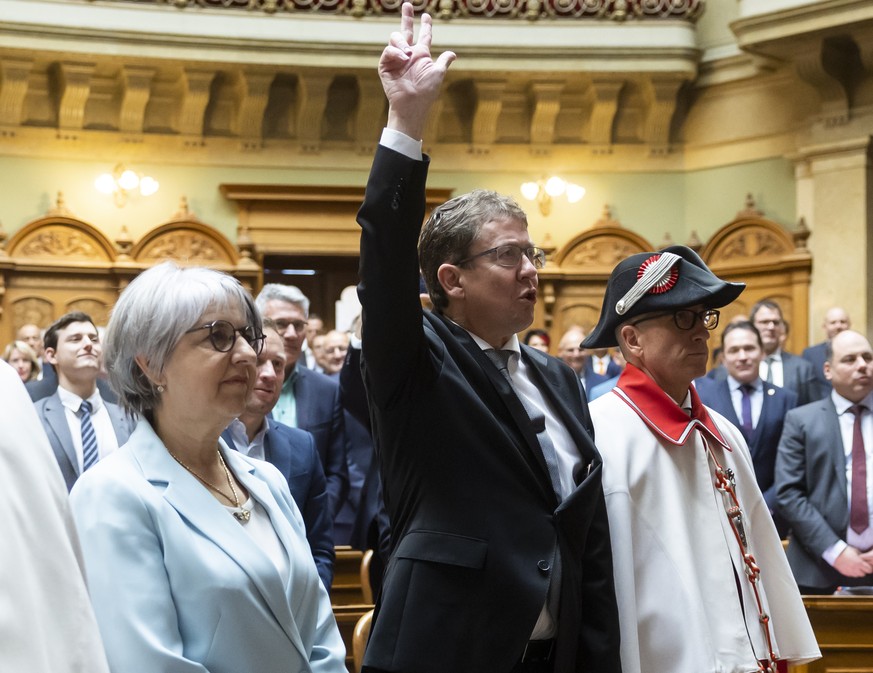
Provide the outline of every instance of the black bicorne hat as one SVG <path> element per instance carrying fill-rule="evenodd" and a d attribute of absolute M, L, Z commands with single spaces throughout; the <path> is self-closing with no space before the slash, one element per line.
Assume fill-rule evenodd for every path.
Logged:
<path fill-rule="evenodd" d="M 683 308 L 700 304 L 707 308 L 720 308 L 733 302 L 746 287 L 744 283 L 727 282 L 714 275 L 696 252 L 685 246 L 676 245 L 657 252 L 644 252 L 633 255 L 620 262 L 610 275 L 599 322 L 594 329 L 582 343 L 582 347 L 592 349 L 618 346 L 615 332 L 620 325 L 638 316 L 653 312 Z"/>

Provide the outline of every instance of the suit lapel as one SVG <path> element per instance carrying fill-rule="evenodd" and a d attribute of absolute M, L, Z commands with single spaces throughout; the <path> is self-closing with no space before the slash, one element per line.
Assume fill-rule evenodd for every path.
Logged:
<path fill-rule="evenodd" d="M 797 369 L 793 356 L 784 352 L 782 354 L 783 380 L 783 387 L 792 390 L 798 390 Z"/>
<path fill-rule="evenodd" d="M 305 393 L 308 383 L 309 370 L 299 362 L 296 366 L 297 372 L 297 378 L 294 384 L 294 390 L 296 421 L 296 427 L 300 428 L 309 427 L 310 423 L 311 408 L 308 402 L 311 396 L 307 396 Z"/>
<path fill-rule="evenodd" d="M 490 392 L 496 393 L 497 403 L 502 403 L 512 420 L 513 427 L 524 441 L 515 443 L 521 457 L 530 469 L 541 490 L 549 499 L 554 507 L 558 504 L 539 442 L 529 420 L 529 416 L 520 399 L 512 387 L 470 335 L 462 328 L 439 316 L 465 350 L 478 364 L 484 376 L 490 384 Z M 490 407 L 492 403 L 484 400 L 485 404 Z M 480 390 L 480 394 L 486 394 L 487 390 Z M 488 383 L 483 382 L 487 388 Z"/>
<path fill-rule="evenodd" d="M 574 411 L 569 404 L 576 399 L 572 391 L 568 390 L 560 375 L 557 364 L 546 356 L 535 350 L 522 347 L 522 354 L 531 374 L 532 379 L 544 397 L 553 407 L 573 439 L 585 464 L 597 457 L 590 449 L 591 438 L 585 431 L 580 420 L 578 411 Z"/>
<path fill-rule="evenodd" d="M 282 442 L 275 441 L 275 422 L 268 419 L 268 430 L 264 437 L 265 453 L 265 459 L 278 468 L 287 481 L 291 473 L 291 458 L 290 453 L 286 448 Z"/>
<path fill-rule="evenodd" d="M 822 444 L 828 452 L 832 460 L 834 471 L 846 504 L 848 513 L 848 485 L 846 473 L 845 453 L 843 443 L 842 434 L 836 409 L 830 396 L 827 396 L 819 406 L 823 416 L 822 422 L 823 440 Z"/>
<path fill-rule="evenodd" d="M 74 447 L 71 433 L 65 415 L 65 409 L 56 392 L 46 400 L 45 407 L 45 417 L 48 423 L 54 432 L 60 445 L 71 464 L 74 473 L 78 476 L 81 474 L 79 463 Z"/>
<path fill-rule="evenodd" d="M 198 480 L 173 459 L 148 423 L 140 422 L 135 431 L 139 441 L 129 443 L 130 447 L 146 478 L 152 483 L 167 483 L 162 496 L 191 527 L 196 529 L 236 562 L 248 576 L 266 604 L 273 613 L 279 625 L 299 650 L 303 653 L 302 641 L 292 618 L 286 598 L 286 592 L 274 565 L 236 521 Z M 263 504 L 268 511 L 275 508 L 275 502 L 265 485 L 250 475 L 254 468 L 243 460 L 236 451 L 225 450 L 225 460 L 254 498 Z M 293 557 L 289 550 L 289 560 L 293 562 Z"/>
<path fill-rule="evenodd" d="M 741 429 L 741 420 L 737 417 L 730 391 L 729 381 L 723 380 L 716 383 L 715 392 L 719 407 L 717 410 L 721 412 L 724 417 L 739 429 Z"/>
<path fill-rule="evenodd" d="M 764 382 L 762 390 L 763 394 L 763 402 L 759 419 L 751 438 L 749 442 L 750 451 L 753 457 L 758 453 L 760 440 L 765 428 L 771 423 L 771 419 L 776 419 L 781 411 L 775 408 L 777 404 L 775 391 L 777 387 Z M 785 412 L 782 412 L 783 417 Z"/>

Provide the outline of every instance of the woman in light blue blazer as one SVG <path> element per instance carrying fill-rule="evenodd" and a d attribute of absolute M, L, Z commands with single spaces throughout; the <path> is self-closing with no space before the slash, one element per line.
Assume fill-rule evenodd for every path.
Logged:
<path fill-rule="evenodd" d="M 212 673 L 344 673 L 344 648 L 326 592 L 318 576 L 305 535 L 304 523 L 281 474 L 271 465 L 230 450 L 218 439 L 222 430 L 242 412 L 255 379 L 256 358 L 264 344 L 260 317 L 247 291 L 231 276 L 203 268 L 181 268 L 168 262 L 144 272 L 125 289 L 113 311 L 103 349 L 112 382 L 122 405 L 142 419 L 125 445 L 82 475 L 70 496 L 82 543 L 90 592 L 111 668 L 115 673 L 208 671 Z"/>

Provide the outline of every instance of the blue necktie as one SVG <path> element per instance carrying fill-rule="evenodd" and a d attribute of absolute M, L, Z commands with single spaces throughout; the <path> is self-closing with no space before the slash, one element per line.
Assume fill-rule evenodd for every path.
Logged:
<path fill-rule="evenodd" d="M 753 432 L 752 414 L 751 405 L 751 395 L 754 389 L 750 384 L 744 384 L 740 386 L 742 396 L 741 403 L 741 429 L 747 440 Z"/>
<path fill-rule="evenodd" d="M 80 408 L 81 416 L 81 431 L 83 454 L 83 472 L 87 470 L 97 462 L 99 457 L 96 434 L 91 420 L 92 406 L 86 399 L 81 404 Z"/>

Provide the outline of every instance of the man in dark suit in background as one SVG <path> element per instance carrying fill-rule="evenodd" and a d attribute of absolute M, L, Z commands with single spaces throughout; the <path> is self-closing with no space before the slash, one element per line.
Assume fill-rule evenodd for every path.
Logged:
<path fill-rule="evenodd" d="M 81 312 L 71 312 L 58 319 L 46 330 L 44 357 L 57 371 L 57 382 L 54 392 L 36 402 L 37 414 L 42 422 L 69 491 L 81 474 L 127 441 L 135 423 L 118 407 L 105 400 L 97 386 L 102 352 L 97 330 L 89 316 Z"/>
<path fill-rule="evenodd" d="M 608 349 L 596 349 L 588 351 L 583 370 L 584 387 L 590 398 L 591 391 L 598 385 L 619 376 L 622 371 L 622 367 L 613 358 L 610 354 Z"/>
<path fill-rule="evenodd" d="M 869 469 L 873 452 L 873 394 L 873 351 L 868 340 L 859 333 L 847 330 L 836 335 L 830 342 L 824 372 L 833 387 L 831 394 L 821 400 L 788 412 L 778 452 L 776 474 L 778 505 L 793 530 L 787 553 L 795 578 L 802 592 L 809 594 L 831 594 L 838 586 L 873 585 L 873 504 L 869 495 L 873 492 L 873 470 Z"/>
<path fill-rule="evenodd" d="M 358 220 L 362 228 L 359 295 L 363 308 L 362 367 L 392 530 L 393 547 L 364 660 L 364 671 L 482 673 L 620 671 L 618 629 L 609 537 L 601 479 L 601 460 L 591 439 L 589 418 L 577 375 L 556 359 L 519 344 L 516 334 L 532 324 L 543 251 L 531 245 L 524 213 L 509 198 L 480 190 L 456 198 L 437 208 L 425 225 L 415 254 L 424 215 L 427 165 L 419 140 L 453 54 L 446 52 L 435 61 L 430 58 L 431 18 L 423 14 L 418 42 L 413 44 L 412 5 L 403 3 L 400 31 L 393 33 L 378 66 L 389 104 L 388 123 L 378 148 Z M 419 261 L 435 310 L 423 312 L 418 297 Z"/>
<path fill-rule="evenodd" d="M 822 398 L 826 392 L 820 388 L 811 364 L 798 356 L 782 350 L 781 342 L 786 333 L 786 326 L 780 306 L 774 301 L 765 299 L 755 304 L 750 313 L 750 320 L 758 330 L 761 336 L 764 353 L 760 369 L 760 377 L 766 382 L 796 392 L 799 406 Z"/>
<path fill-rule="evenodd" d="M 702 403 L 721 414 L 741 431 L 749 447 L 757 482 L 776 524 L 780 537 L 784 537 L 788 532 L 786 523 L 776 509 L 775 469 L 776 455 L 786 413 L 797 405 L 797 396 L 792 392 L 762 381 L 759 375 L 759 367 L 763 351 L 760 335 L 751 322 L 732 322 L 723 331 L 721 339 L 724 363 L 728 376 L 726 380 L 718 381 L 705 377 L 697 378 L 694 383 Z"/>
<path fill-rule="evenodd" d="M 266 284 L 255 301 L 263 317 L 273 320 L 283 338 L 286 356 L 285 378 L 279 399 L 272 413 L 274 419 L 286 425 L 306 430 L 312 434 L 321 459 L 327 483 L 332 522 L 348 496 L 349 478 L 345 452 L 346 443 L 343 414 L 339 398 L 339 387 L 337 382 L 304 366 L 297 366 L 301 358 L 310 301 L 297 287 L 278 284 Z"/>
<path fill-rule="evenodd" d="M 832 307 L 826 312 L 822 326 L 825 331 L 826 340 L 808 347 L 802 352 L 802 357 L 811 363 L 822 393 L 830 392 L 832 388 L 830 381 L 824 376 L 824 363 L 826 359 L 827 345 L 837 334 L 850 328 L 851 324 L 847 311 L 839 307 Z"/>
<path fill-rule="evenodd" d="M 288 482 L 290 492 L 301 513 L 306 529 L 306 536 L 320 577 L 326 589 L 330 592 L 335 556 L 332 529 L 332 520 L 323 469 L 311 433 L 287 426 L 267 417 L 279 398 L 284 378 L 285 356 L 282 338 L 272 321 L 265 319 L 264 330 L 266 337 L 264 347 L 257 360 L 257 379 L 247 401 L 245 412 L 221 434 L 229 446 L 249 456 L 269 462 L 279 469 Z"/>

